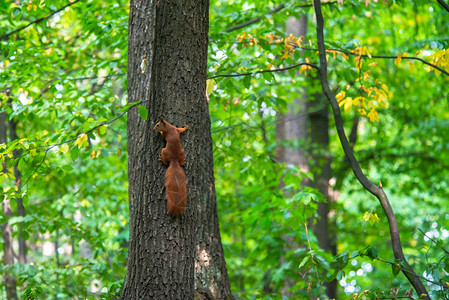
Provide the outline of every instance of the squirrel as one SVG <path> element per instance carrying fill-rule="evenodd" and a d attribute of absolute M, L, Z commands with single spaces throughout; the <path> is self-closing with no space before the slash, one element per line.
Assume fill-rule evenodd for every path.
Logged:
<path fill-rule="evenodd" d="M 188 129 L 187 125 L 182 128 L 178 128 L 168 123 L 161 117 L 160 121 L 155 125 L 153 129 L 161 134 L 166 140 L 166 147 L 162 149 L 161 156 L 157 159 L 165 165 L 169 164 L 166 174 L 165 184 L 166 190 L 166 195 L 169 213 L 175 216 L 179 216 L 183 214 L 185 210 L 187 201 L 186 178 L 184 171 L 181 166 L 186 166 L 184 149 L 182 148 L 180 140 L 180 134 Z"/>

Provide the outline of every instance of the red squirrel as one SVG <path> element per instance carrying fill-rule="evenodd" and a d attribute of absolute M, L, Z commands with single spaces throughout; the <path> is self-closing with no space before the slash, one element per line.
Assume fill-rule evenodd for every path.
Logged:
<path fill-rule="evenodd" d="M 166 190 L 166 195 L 169 213 L 175 216 L 184 214 L 187 202 L 186 177 L 184 172 L 181 166 L 186 166 L 184 149 L 182 148 L 180 140 L 180 134 L 188 129 L 188 125 L 182 128 L 178 128 L 168 123 L 161 117 L 160 121 L 155 125 L 153 129 L 160 133 L 165 138 L 167 143 L 165 148 L 162 148 L 161 155 L 158 159 L 165 165 L 169 164 L 166 174 L 166 180 L 165 184 Z"/>

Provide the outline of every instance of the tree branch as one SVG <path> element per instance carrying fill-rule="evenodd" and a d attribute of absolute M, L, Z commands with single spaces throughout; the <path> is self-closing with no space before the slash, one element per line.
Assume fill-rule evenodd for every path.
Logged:
<path fill-rule="evenodd" d="M 344 131 L 339 105 L 329 86 L 327 74 L 327 68 L 326 51 L 324 41 L 324 22 L 321 8 L 321 4 L 319 0 L 314 0 L 316 19 L 316 26 L 317 38 L 320 62 L 320 78 L 322 89 L 332 108 L 336 125 L 337 132 L 343 149 L 353 171 L 356 177 L 363 187 L 375 196 L 380 202 L 389 223 L 390 233 L 394 257 L 400 261 L 409 272 L 403 272 L 418 294 L 420 296 L 430 299 L 427 291 L 423 284 L 407 262 L 403 253 L 402 248 L 397 221 L 387 196 L 381 187 L 376 185 L 369 180 L 363 172 L 352 150 Z"/>
<path fill-rule="evenodd" d="M 19 187 L 19 190 L 27 184 L 30 179 L 37 171 L 42 165 L 44 162 L 47 155 L 49 151 L 55 147 L 59 146 L 73 142 L 78 139 L 79 135 L 79 134 L 74 138 L 72 138 L 68 140 L 50 145 L 44 146 L 38 146 L 28 150 L 32 150 L 44 147 L 48 147 L 44 150 L 44 156 L 40 163 L 39 163 L 35 169 Z M 144 100 L 146 101 L 141 101 L 137 102 L 130 106 L 124 111 L 112 119 L 107 121 L 101 122 L 101 123 L 82 133 L 80 134 L 88 134 L 92 132 L 98 128 L 102 126 L 110 124 L 120 118 L 133 108 L 146 102 L 151 101 L 149 100 Z M 27 154 L 25 154 L 21 156 L 25 156 Z"/>
<path fill-rule="evenodd" d="M 225 30 L 225 32 L 230 32 L 246 27 L 258 22 L 263 18 L 260 16 L 256 18 L 251 20 L 231 27 Z M 285 4 L 282 4 L 280 5 L 274 9 L 267 12 L 265 15 L 273 14 L 285 8 Z"/>
<path fill-rule="evenodd" d="M 372 58 L 379 59 L 397 59 L 397 56 L 385 55 L 371 55 L 371 57 L 367 55 L 360 55 L 356 53 L 352 52 L 348 50 L 332 48 L 330 48 L 326 50 L 340 52 L 348 55 L 355 56 L 359 56 L 365 58 L 374 59 Z M 444 75 L 449 76 L 449 72 L 421 58 L 412 56 L 403 56 L 402 59 L 405 60 L 416 60 L 437 70 L 444 74 Z M 295 43 L 292 48 L 298 49 L 314 51 L 318 51 L 319 50 L 315 48 L 303 47 L 299 48 Z M 222 41 L 224 42 L 215 41 L 215 43 L 224 43 L 228 44 L 232 42 L 230 42 Z M 263 44 L 274 45 L 276 44 L 268 43 L 264 43 L 258 42 L 258 44 Z M 231 43 L 235 43 L 237 44 L 239 42 L 234 41 Z"/>
<path fill-rule="evenodd" d="M 449 5 L 442 0 L 437 0 L 440 5 L 444 8 L 445 8 L 445 10 L 449 12 Z"/>
<path fill-rule="evenodd" d="M 438 245 L 438 242 L 434 240 L 434 239 L 430 237 L 418 227 L 417 229 L 426 237 L 434 243 L 436 244 L 434 245 Z M 449 254 L 449 250 L 448 252 L 444 247 L 440 246 L 441 249 L 447 254 Z"/>
<path fill-rule="evenodd" d="M 336 49 L 331 48 L 327 50 L 335 51 L 347 54 L 349 55 L 358 56 L 365 58 L 389 59 L 397 59 L 397 56 L 376 55 L 371 55 L 371 58 L 367 55 L 360 55 L 346 50 Z M 448 72 L 441 68 L 421 58 L 410 56 L 403 56 L 402 59 L 405 60 L 416 60 L 421 62 L 435 69 L 448 76 L 449 76 L 449 72 Z M 307 48 L 303 48 L 303 49 L 310 50 L 317 50 L 315 49 Z"/>
<path fill-rule="evenodd" d="M 49 18 L 55 14 L 76 3 L 80 1 L 81 0 L 76 0 L 72 2 L 71 2 L 68 4 L 59 9 L 52 12 L 46 16 L 43 17 L 35 20 L 31 22 L 26 25 L 16 29 L 12 31 L 2 35 L 0 38 L 0 40 L 6 40 L 11 35 L 25 29 L 30 26 L 36 23 L 38 23 L 45 20 Z"/>
<path fill-rule="evenodd" d="M 211 79 L 221 77 L 236 77 L 250 75 L 262 73 L 268 73 L 285 71 L 287 70 L 296 68 L 300 66 L 305 65 L 309 66 L 317 70 L 318 71 L 320 71 L 319 67 L 313 64 L 309 63 L 299 63 L 294 65 L 293 65 L 283 68 L 268 70 L 264 70 L 253 72 L 242 73 L 230 74 L 223 74 L 215 75 L 208 77 L 207 78 L 207 79 Z"/>
<path fill-rule="evenodd" d="M 262 17 L 263 16 L 259 16 L 249 21 L 230 27 L 224 31 L 226 32 L 230 32 L 249 26 L 258 22 L 261 21 Z M 265 15 L 270 15 L 276 13 L 285 8 L 285 4 L 282 4 L 277 7 L 271 10 L 264 14 Z M 313 6 L 313 4 L 306 4 L 302 5 L 298 5 L 298 7 L 304 8 Z M 338 2 L 336 1 L 331 1 L 329 2 L 324 2 L 322 3 L 323 5 L 334 4 Z"/>

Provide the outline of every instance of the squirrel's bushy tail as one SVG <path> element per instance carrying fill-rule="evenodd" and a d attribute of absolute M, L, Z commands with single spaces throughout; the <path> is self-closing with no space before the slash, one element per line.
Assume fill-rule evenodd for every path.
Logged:
<path fill-rule="evenodd" d="M 187 201 L 186 182 L 186 176 L 179 163 L 171 162 L 167 170 L 166 175 L 166 194 L 169 213 L 173 215 L 182 215 L 185 210 Z"/>

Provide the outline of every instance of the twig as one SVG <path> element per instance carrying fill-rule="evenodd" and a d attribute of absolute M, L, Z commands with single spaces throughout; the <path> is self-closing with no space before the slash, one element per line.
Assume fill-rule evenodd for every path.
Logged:
<path fill-rule="evenodd" d="M 418 227 L 416 228 L 426 237 L 430 240 L 437 245 L 437 243 L 434 239 L 430 237 Z M 439 247 L 447 254 L 449 254 L 449 250 L 448 252 L 444 247 Z"/>
<path fill-rule="evenodd" d="M 321 4 L 319 0 L 314 0 L 315 7 L 317 40 L 319 52 L 320 64 L 320 78 L 322 89 L 332 108 L 337 131 L 342 147 L 356 178 L 362 185 L 365 189 L 375 196 L 380 202 L 389 223 L 390 234 L 393 253 L 395 258 L 402 262 L 409 272 L 402 272 L 406 277 L 419 295 L 426 295 L 425 298 L 430 299 L 428 292 L 419 278 L 407 262 L 403 253 L 397 221 L 387 196 L 381 187 L 376 185 L 370 181 L 362 171 L 359 163 L 355 157 L 344 131 L 340 108 L 336 99 L 329 86 L 327 74 L 327 67 L 326 50 L 324 40 L 324 22 L 321 8 Z"/>
<path fill-rule="evenodd" d="M 55 14 L 76 3 L 80 1 L 81 0 L 76 0 L 72 2 L 71 2 L 68 4 L 57 10 L 52 12 L 46 16 L 43 17 L 35 20 L 31 22 L 26 25 L 16 29 L 12 31 L 2 35 L 0 38 L 0 40 L 5 40 L 11 35 L 25 29 L 30 26 L 36 23 L 38 23 L 45 20 L 49 18 Z"/>
<path fill-rule="evenodd" d="M 77 135 L 77 137 L 58 143 L 46 146 L 45 152 L 44 156 L 42 160 L 37 166 L 35 169 L 27 178 L 18 188 L 19 190 L 24 186 L 26 185 L 29 180 L 43 164 L 47 155 L 50 150 L 56 147 L 61 145 L 70 143 L 78 139 L 79 135 Z M 80 134 L 88 134 L 95 130 L 96 129 L 102 126 L 107 125 L 112 123 L 123 116 L 125 114 L 131 109 L 143 103 L 151 101 L 149 100 L 144 100 L 146 101 L 141 101 L 137 102 L 121 113 L 112 119 L 101 123 L 82 133 Z M 32 149 L 28 149 L 31 150 L 36 149 L 45 146 L 39 146 Z"/>
<path fill-rule="evenodd" d="M 18 191 L 20 191 L 22 187 L 26 185 L 30 179 L 37 171 L 42 165 L 44 162 L 46 158 L 48 151 L 54 147 L 49 147 L 51 148 L 46 149 L 42 160 L 41 161 L 34 170 L 27 178 L 18 188 Z"/>
<path fill-rule="evenodd" d="M 392 262 L 377 258 L 372 258 L 378 261 L 386 263 L 401 269 L 401 271 L 408 273 L 412 275 L 413 273 L 410 271 L 404 268 L 403 267 Z M 442 284 L 435 282 L 426 278 L 426 277 L 421 276 L 414 274 L 418 277 L 428 282 L 439 286 L 444 287 Z"/>
<path fill-rule="evenodd" d="M 251 20 L 231 27 L 225 30 L 225 32 L 230 32 L 249 26 L 258 22 L 262 19 L 262 15 Z M 285 8 L 285 4 L 282 4 L 277 7 L 265 13 L 264 15 L 270 15 L 276 13 Z M 302 5 L 298 5 L 298 7 L 304 8 L 313 6 L 313 4 L 306 4 Z M 323 5 L 334 4 L 338 2 L 336 1 L 332 1 L 330 2 L 324 2 L 322 3 Z"/>
<path fill-rule="evenodd" d="M 361 55 L 350 51 L 349 50 L 333 48 L 328 48 L 327 51 L 334 51 L 342 53 L 353 56 L 357 56 L 370 59 L 397 59 L 397 56 L 387 55 L 371 55 L 369 56 L 365 54 Z M 437 70 L 444 74 L 444 75 L 449 76 L 449 72 L 441 68 L 436 65 L 429 62 L 424 59 L 418 57 L 412 56 L 403 56 L 402 59 L 405 60 L 416 60 Z M 315 48 L 305 47 L 300 48 L 295 44 L 291 46 L 295 49 L 307 50 L 314 51 L 319 51 Z M 215 41 L 215 43 L 225 43 L 230 44 L 228 43 L 239 44 L 244 44 L 244 42 L 236 42 L 238 41 L 226 42 L 227 41 L 221 42 Z M 264 43 L 258 42 L 258 44 L 275 45 L 275 46 L 278 44 L 268 43 Z"/>
<path fill-rule="evenodd" d="M 208 77 L 207 78 L 207 79 L 211 79 L 221 77 L 236 77 L 250 75 L 262 73 L 266 73 L 277 72 L 285 71 L 287 70 L 296 68 L 300 66 L 305 65 L 309 66 L 317 70 L 318 71 L 320 70 L 319 67 L 313 64 L 309 63 L 300 63 L 293 65 L 283 68 L 268 70 L 264 70 L 253 72 L 242 73 L 228 74 L 223 74 L 215 75 Z"/>
<path fill-rule="evenodd" d="M 314 263 L 314 267 L 317 279 L 318 284 L 320 291 L 320 298 L 322 298 L 322 292 L 321 283 L 318 271 L 317 270 L 316 263 L 315 265 L 313 253 L 310 242 L 308 231 L 307 223 L 304 223 L 305 227 L 305 230 L 308 243 L 309 250 L 312 260 L 313 265 Z"/>
<path fill-rule="evenodd" d="M 105 76 L 96 76 L 86 77 L 68 78 L 60 79 L 62 81 L 80 81 L 84 80 L 103 79 L 108 79 L 114 77 L 118 77 L 126 75 L 126 73 L 115 73 L 117 74 L 112 74 Z M 59 79 L 51 79 L 47 81 L 49 81 L 51 82 L 59 80 Z"/>
<path fill-rule="evenodd" d="M 229 32 L 231 32 L 235 30 L 241 29 L 241 28 L 249 26 L 260 21 L 263 18 L 260 16 L 252 20 L 236 25 L 229 28 L 224 31 Z M 280 5 L 274 9 L 267 12 L 265 15 L 273 14 L 281 10 L 285 7 L 285 4 L 282 4 Z"/>
<path fill-rule="evenodd" d="M 378 258 L 375 258 L 370 256 L 371 259 L 376 260 L 381 262 L 386 263 L 401 269 L 404 273 L 405 272 L 412 274 L 412 272 L 406 269 L 405 269 L 401 266 L 389 261 Z M 428 282 L 439 286 L 444 287 L 443 285 L 437 282 L 430 280 L 425 277 L 417 275 L 416 276 Z M 353 258 L 365 256 L 361 253 L 357 255 L 350 258 Z M 361 252 L 360 250 L 359 252 Z"/>
<path fill-rule="evenodd" d="M 329 48 L 328 50 L 333 51 L 344 53 L 349 55 L 353 55 L 365 58 L 387 59 L 397 59 L 397 56 L 377 55 L 369 55 L 371 56 L 365 55 L 360 55 L 350 51 L 346 50 Z M 423 59 L 418 57 L 408 56 L 403 56 L 402 59 L 405 60 L 416 60 L 421 62 L 435 69 L 448 76 L 449 76 L 449 72 L 448 72 L 441 68 Z M 302 49 L 309 50 L 317 50 L 315 49 L 310 49 L 304 48 Z"/>

